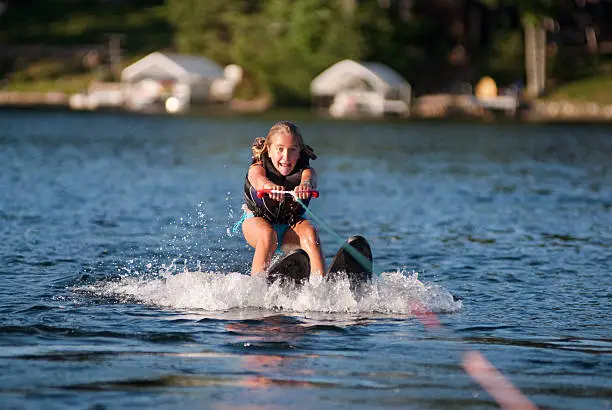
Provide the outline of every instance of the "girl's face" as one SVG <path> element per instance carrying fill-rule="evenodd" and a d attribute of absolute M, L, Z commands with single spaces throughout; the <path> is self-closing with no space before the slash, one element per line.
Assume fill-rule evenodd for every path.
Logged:
<path fill-rule="evenodd" d="M 268 153 L 274 167 L 278 170 L 281 175 L 286 176 L 290 174 L 295 167 L 300 156 L 300 146 L 298 138 L 289 133 L 279 133 L 272 137 L 271 142 L 268 148 Z"/>

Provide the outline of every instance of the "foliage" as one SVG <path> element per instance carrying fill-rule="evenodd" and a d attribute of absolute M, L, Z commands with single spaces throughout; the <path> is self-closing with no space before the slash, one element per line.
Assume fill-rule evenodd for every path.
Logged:
<path fill-rule="evenodd" d="M 355 20 L 364 43 L 363 58 L 369 61 L 378 61 L 388 65 L 401 73 L 408 75 L 417 65 L 423 61 L 426 54 L 429 59 L 441 58 L 446 48 L 440 45 L 441 36 L 435 24 L 427 19 L 414 19 L 406 21 L 397 17 L 393 11 L 383 9 L 375 2 L 363 2 L 358 8 Z"/>
<path fill-rule="evenodd" d="M 267 94 L 274 96 L 277 102 L 288 104 L 308 101 L 310 81 L 321 71 L 342 58 L 359 58 L 362 51 L 362 40 L 350 15 L 345 13 L 339 1 L 317 0 L 269 0 L 261 3 L 245 0 L 229 2 L 225 0 L 168 0 L 169 19 L 177 29 L 177 44 L 181 52 L 202 54 L 223 64 L 236 63 L 244 67 L 247 75 L 247 82 L 252 88 L 243 92 L 248 95 Z"/>
<path fill-rule="evenodd" d="M 507 84 L 515 82 L 521 78 L 517 78 L 517 73 L 522 73 L 524 65 L 524 45 L 522 32 L 519 30 L 505 30 L 497 33 L 494 39 L 491 54 L 488 59 L 490 62 L 489 67 L 491 76 L 496 79 L 499 84 Z"/>
<path fill-rule="evenodd" d="M 232 39 L 232 32 L 231 23 L 238 12 L 238 1 L 209 0 L 167 0 L 168 20 L 175 28 L 175 44 L 181 52 L 191 54 L 204 54 L 208 57 L 222 64 L 228 63 L 230 58 L 228 47 Z"/>
<path fill-rule="evenodd" d="M 152 0 L 142 1 L 143 6 L 137 7 L 125 2 L 74 1 L 45 0 L 30 0 L 21 4 L 16 1 L 10 4 L 5 14 L 0 17 L 0 44 L 41 44 L 55 46 L 76 46 L 106 44 L 110 33 L 120 33 L 124 35 L 122 46 L 136 53 L 147 53 L 166 46 L 171 41 L 172 33 L 165 14 L 166 8 L 158 4 L 161 0 Z"/>

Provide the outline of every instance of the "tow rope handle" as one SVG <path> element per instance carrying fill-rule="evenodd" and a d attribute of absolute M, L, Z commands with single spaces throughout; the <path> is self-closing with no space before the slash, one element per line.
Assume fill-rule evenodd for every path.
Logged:
<path fill-rule="evenodd" d="M 301 193 L 307 193 L 314 198 L 318 198 L 319 196 L 319 191 L 317 190 L 310 190 L 296 191 L 280 190 L 264 189 L 260 189 L 262 190 L 257 190 L 257 197 L 259 198 L 263 198 L 263 196 L 270 193 L 287 194 L 292 194 L 290 195 Z"/>

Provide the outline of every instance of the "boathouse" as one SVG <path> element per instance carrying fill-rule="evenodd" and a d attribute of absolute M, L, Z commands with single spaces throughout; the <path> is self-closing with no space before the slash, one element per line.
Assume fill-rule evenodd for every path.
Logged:
<path fill-rule="evenodd" d="M 157 52 L 153 52 L 125 68 L 122 72 L 121 78 L 126 104 L 131 108 L 135 109 L 157 103 L 164 103 L 170 99 L 180 108 L 192 103 L 230 100 L 234 84 L 226 84 L 224 68 L 210 59 L 200 56 Z"/>
<path fill-rule="evenodd" d="M 318 111 L 335 117 L 358 116 L 373 116 L 394 115 L 405 116 L 409 114 L 411 97 L 411 88 L 409 84 L 401 75 L 391 68 L 381 63 L 375 62 L 357 62 L 353 60 L 345 59 L 334 64 L 314 78 L 310 86 L 313 105 Z"/>

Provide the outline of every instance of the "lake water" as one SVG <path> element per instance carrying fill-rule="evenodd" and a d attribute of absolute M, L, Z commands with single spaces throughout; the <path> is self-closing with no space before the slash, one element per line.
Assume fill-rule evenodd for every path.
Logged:
<path fill-rule="evenodd" d="M 560 409 L 610 409 L 612 398 L 612 127 L 597 126 L 325 121 L 302 114 L 236 118 L 178 117 L 9 110 L 0 114 L 0 408 L 75 409 L 157 408 L 266 409 L 303 408 L 494 409 L 499 405 L 461 366 L 466 352 L 480 352 L 538 407 Z M 354 296 L 343 282 L 333 284 L 312 280 L 300 290 L 270 286 L 248 275 L 252 253 L 241 237 L 228 231 L 240 216 L 241 191 L 253 137 L 264 135 L 276 119 L 293 119 L 300 125 L 307 141 L 321 157 L 312 163 L 319 173 L 321 197 L 311 202 L 328 262 L 346 237 L 359 233 L 370 239 L 377 277 L 361 293 Z M 421 305 L 434 312 L 442 327 L 427 326 L 413 307 Z"/>

